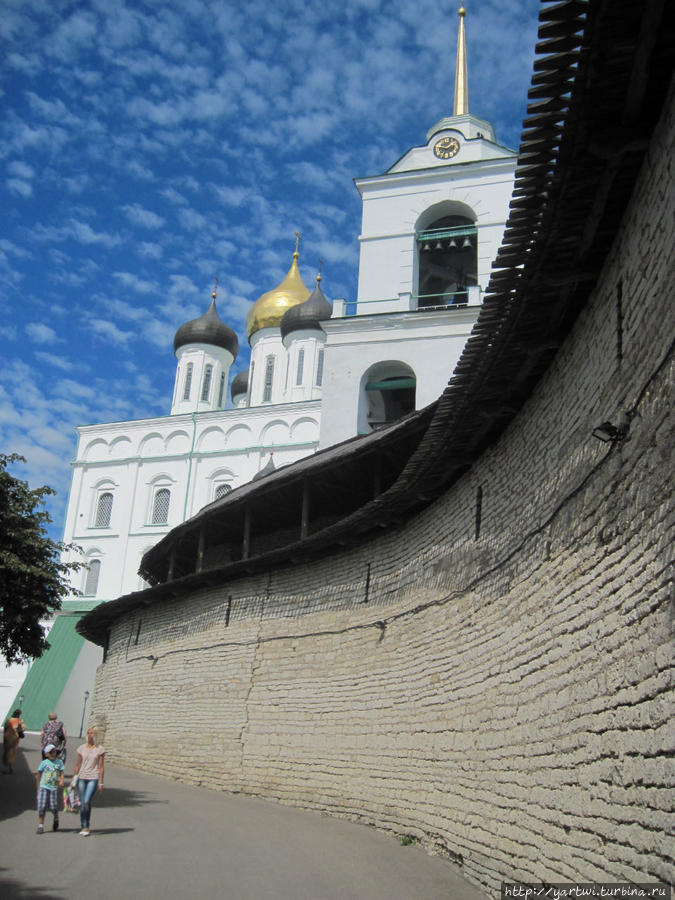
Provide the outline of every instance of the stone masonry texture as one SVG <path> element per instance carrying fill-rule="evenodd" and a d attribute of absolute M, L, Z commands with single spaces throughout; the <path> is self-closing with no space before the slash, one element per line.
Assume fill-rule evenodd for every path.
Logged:
<path fill-rule="evenodd" d="M 673 846 L 672 608 L 670 558 L 674 522 L 668 482 L 673 438 L 668 402 L 672 376 L 672 320 L 675 118 L 671 101 L 658 128 L 600 283 L 530 400 L 498 442 L 444 496 L 408 523 L 358 547 L 313 563 L 281 568 L 144 608 L 117 621 L 98 677 L 92 713 L 112 761 L 187 782 L 279 800 L 417 836 L 424 845 L 458 863 L 465 875 L 496 897 L 501 881 L 674 881 Z M 631 427 L 623 442 L 602 443 L 590 435 L 596 425 L 625 415 Z M 476 537 L 477 488 L 482 490 L 480 534 Z"/>

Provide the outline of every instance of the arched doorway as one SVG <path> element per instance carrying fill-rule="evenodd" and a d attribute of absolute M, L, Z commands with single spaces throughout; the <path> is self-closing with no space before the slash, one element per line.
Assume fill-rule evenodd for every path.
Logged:
<path fill-rule="evenodd" d="M 474 220 L 464 215 L 452 214 L 436 218 L 423 229 L 417 232 L 418 266 L 418 279 L 417 306 L 422 309 L 468 304 L 468 288 L 477 284 L 477 231 Z"/>
<path fill-rule="evenodd" d="M 404 363 L 397 361 L 388 361 L 375 364 L 365 374 L 362 381 L 360 412 L 360 432 L 366 432 L 378 429 L 414 411 L 416 396 L 416 377 L 414 371 Z"/>

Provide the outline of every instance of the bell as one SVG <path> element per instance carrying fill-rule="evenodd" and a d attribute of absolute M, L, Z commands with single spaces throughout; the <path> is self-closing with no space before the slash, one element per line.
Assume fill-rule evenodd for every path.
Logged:
<path fill-rule="evenodd" d="M 430 251 L 431 248 L 429 243 L 425 243 L 422 248 L 423 251 Z"/>
<path fill-rule="evenodd" d="M 439 239 L 436 244 L 435 246 L 435 250 L 442 250 L 443 248 L 442 243 Z"/>
<path fill-rule="evenodd" d="M 448 245 L 448 249 L 457 249 L 458 247 L 457 241 L 453 238 L 452 238 L 449 243 Z"/>
<path fill-rule="evenodd" d="M 462 245 L 462 249 L 467 249 L 472 248 L 472 243 L 470 239 L 471 238 L 465 237 L 463 242 Z"/>

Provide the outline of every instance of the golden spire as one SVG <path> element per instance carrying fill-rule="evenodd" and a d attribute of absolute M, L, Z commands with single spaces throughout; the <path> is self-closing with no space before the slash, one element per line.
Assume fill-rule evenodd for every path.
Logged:
<path fill-rule="evenodd" d="M 464 19 L 466 12 L 465 7 L 461 6 L 458 12 L 459 18 L 459 24 L 456 67 L 454 100 L 453 117 L 469 113 L 468 96 L 467 59 Z"/>
<path fill-rule="evenodd" d="M 321 270 L 323 262 L 323 260 L 319 258 L 318 265 L 318 269 L 316 277 L 316 282 L 318 286 L 322 280 Z"/>
<path fill-rule="evenodd" d="M 299 244 L 301 237 L 301 233 L 298 231 L 296 231 L 295 234 L 296 241 L 294 254 L 293 255 L 296 260 L 299 256 Z"/>
<path fill-rule="evenodd" d="M 213 300 L 215 301 L 217 297 L 217 289 L 219 281 L 218 277 L 215 277 L 215 281 L 213 290 L 211 295 Z"/>

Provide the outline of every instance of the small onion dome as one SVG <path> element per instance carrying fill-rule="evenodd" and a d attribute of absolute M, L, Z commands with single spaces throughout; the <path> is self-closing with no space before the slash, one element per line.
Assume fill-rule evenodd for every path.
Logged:
<path fill-rule="evenodd" d="M 177 331 L 174 340 L 174 351 L 187 344 L 205 344 L 220 347 L 227 350 L 236 358 L 238 350 L 238 340 L 235 332 L 226 325 L 220 318 L 217 312 L 215 298 L 209 308 L 203 315 L 182 325 Z"/>
<path fill-rule="evenodd" d="M 273 457 L 270 453 L 270 458 L 265 466 L 253 476 L 252 481 L 257 481 L 265 477 L 275 471 L 275 467 L 273 461 Z"/>
<path fill-rule="evenodd" d="M 232 381 L 230 390 L 233 403 L 237 397 L 247 394 L 248 390 L 249 368 L 237 374 Z"/>
<path fill-rule="evenodd" d="M 266 327 L 279 327 L 282 317 L 288 309 L 301 303 L 307 299 L 310 293 L 300 275 L 297 262 L 299 255 L 296 249 L 293 255 L 293 262 L 284 280 L 275 288 L 261 295 L 248 312 L 246 324 L 246 328 L 249 338 L 256 332 Z"/>
<path fill-rule="evenodd" d="M 281 323 L 281 335 L 283 340 L 292 332 L 303 330 L 322 330 L 319 322 L 329 319 L 332 314 L 332 305 L 326 298 L 320 288 L 321 275 L 316 278 L 316 285 L 312 293 L 306 301 L 291 308 L 284 314 Z"/>

